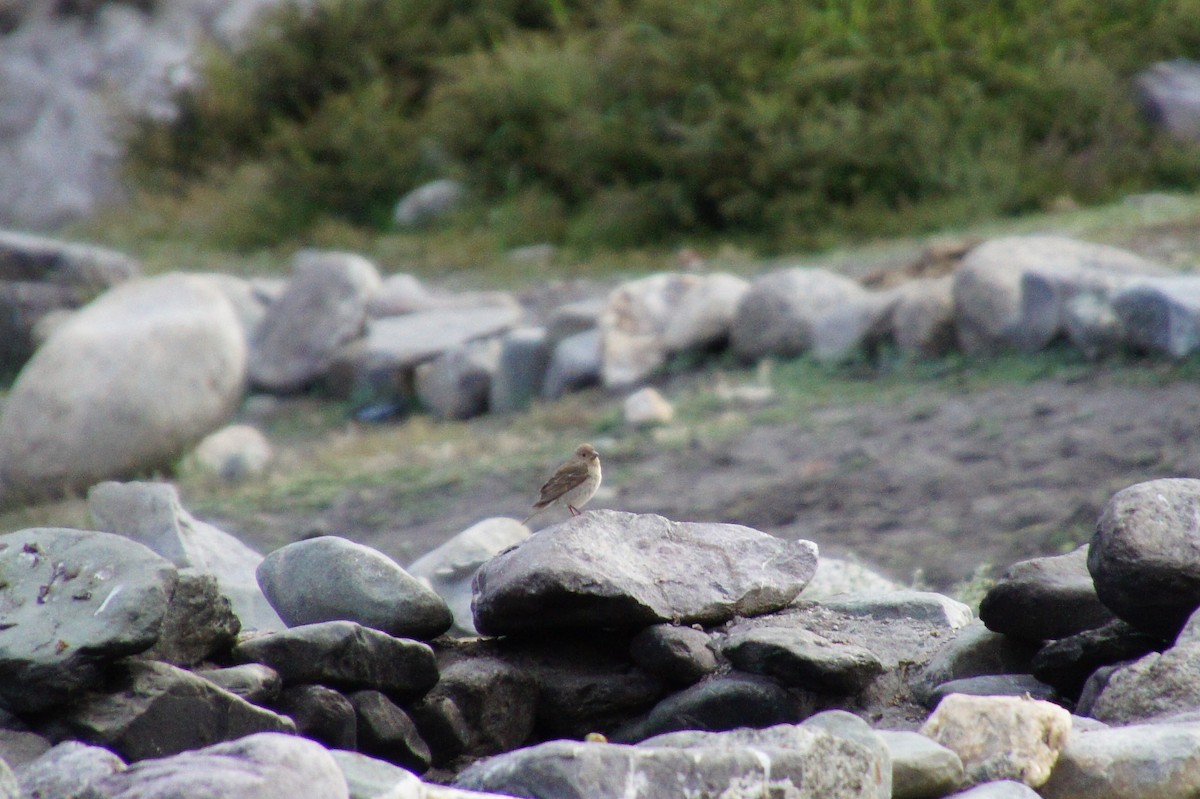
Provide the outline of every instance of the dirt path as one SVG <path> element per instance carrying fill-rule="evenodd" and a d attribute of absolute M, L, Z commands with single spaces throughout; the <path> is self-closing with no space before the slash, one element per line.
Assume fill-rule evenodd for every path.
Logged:
<path fill-rule="evenodd" d="M 655 447 L 652 436 L 626 436 L 606 459 L 606 486 L 592 506 L 661 514 L 679 520 L 738 522 L 784 537 L 814 539 L 825 554 L 855 557 L 905 583 L 919 573 L 926 585 L 945 591 L 986 563 L 998 574 L 1014 560 L 1065 551 L 1089 539 L 1097 516 L 1112 493 L 1132 483 L 1163 476 L 1200 476 L 1200 386 L 1180 380 L 1164 385 L 1134 385 L 1130 378 L 1098 367 L 1078 377 L 959 393 L 944 387 L 908 400 L 822 407 L 793 422 L 750 427 L 739 433 L 708 439 L 698 433 L 684 447 Z M 489 514 L 522 517 L 538 484 L 506 474 L 439 489 L 438 502 L 406 506 L 385 490 L 349 490 L 318 518 L 281 515 L 259 530 L 337 533 L 373 545 L 405 564 Z M 246 536 L 265 550 L 279 544 L 260 533 Z M 230 530 L 247 529 L 238 519 L 227 519 Z"/>

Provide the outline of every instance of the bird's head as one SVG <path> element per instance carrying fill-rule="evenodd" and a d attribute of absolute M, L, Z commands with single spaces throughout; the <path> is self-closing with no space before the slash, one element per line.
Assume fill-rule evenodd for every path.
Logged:
<path fill-rule="evenodd" d="M 596 449 L 590 444 L 581 444 L 576 450 L 575 453 L 576 458 L 586 462 L 592 461 L 598 459 L 599 455 Z"/>

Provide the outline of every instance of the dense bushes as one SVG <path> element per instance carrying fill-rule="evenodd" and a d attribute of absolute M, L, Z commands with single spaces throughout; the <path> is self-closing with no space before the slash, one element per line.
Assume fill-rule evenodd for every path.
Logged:
<path fill-rule="evenodd" d="M 314 13 L 285 9 L 241 53 L 210 56 L 204 87 L 181 98 L 180 117 L 169 127 L 146 126 L 134 140 L 132 166 L 144 185 L 177 190 L 207 181 L 256 198 L 238 203 L 239 215 L 256 208 L 242 238 L 271 240 L 301 231 L 322 215 L 337 215 L 358 224 L 383 225 L 397 195 L 426 179 L 448 174 L 466 177 L 488 214 L 467 215 L 459 224 L 492 224 L 507 245 L 548 238 L 619 246 L 691 233 L 752 236 L 769 248 L 813 244 L 849 234 L 883 234 L 955 224 L 979 215 L 1018 212 L 1067 196 L 1086 202 L 1136 189 L 1197 184 L 1200 156 L 1156 137 L 1137 119 L 1128 77 L 1158 58 L 1200 55 L 1200 5 L 1188 0 L 936 0 L 834 0 L 748 4 L 734 0 L 612 0 L 596 3 L 506 0 L 322 0 Z"/>

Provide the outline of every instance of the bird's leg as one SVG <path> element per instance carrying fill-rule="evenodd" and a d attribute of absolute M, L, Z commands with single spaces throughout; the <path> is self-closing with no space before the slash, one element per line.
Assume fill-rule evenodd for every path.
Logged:
<path fill-rule="evenodd" d="M 570 513 L 573 517 L 582 515 L 580 511 L 572 505 L 567 505 L 568 509 Z"/>

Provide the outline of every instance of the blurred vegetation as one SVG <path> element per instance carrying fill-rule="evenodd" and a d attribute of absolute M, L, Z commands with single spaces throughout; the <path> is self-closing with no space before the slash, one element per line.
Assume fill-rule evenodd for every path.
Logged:
<path fill-rule="evenodd" d="M 222 246 L 253 248 L 303 236 L 333 223 L 384 230 L 397 197 L 427 180 L 448 175 L 466 180 L 475 202 L 446 223 L 453 230 L 489 229 L 502 248 L 538 241 L 613 248 L 708 235 L 752 243 L 760 252 L 826 246 L 851 238 L 913 233 L 1044 208 L 1061 201 L 1092 203 L 1133 191 L 1200 186 L 1200 155 L 1157 136 L 1139 118 L 1129 78 L 1157 59 L 1200 55 L 1200 5 L 1190 0 L 820 0 L 747 4 L 730 0 L 599 0 L 317 0 L 311 10 L 282 6 L 238 52 L 207 52 L 201 85 L 181 95 L 179 117 L 169 124 L 147 122 L 133 133 L 129 170 L 169 226 L 184 220 Z"/>

